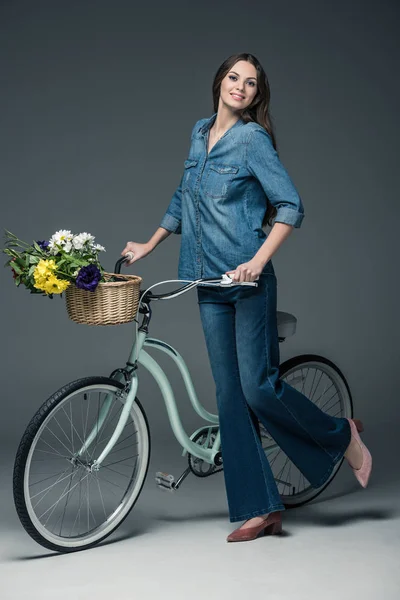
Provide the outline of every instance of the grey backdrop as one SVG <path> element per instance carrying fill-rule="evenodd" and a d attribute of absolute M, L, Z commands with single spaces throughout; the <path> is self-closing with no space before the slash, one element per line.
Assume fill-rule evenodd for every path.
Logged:
<path fill-rule="evenodd" d="M 325 355 L 340 366 L 351 387 L 357 416 L 365 421 L 365 439 L 375 457 L 375 483 L 389 477 L 399 424 L 398 367 L 398 165 L 399 47 L 397 38 L 399 10 L 396 2 L 337 1 L 207 2 L 138 3 L 125 1 L 13 2 L 0 2 L 0 169 L 1 225 L 28 241 L 48 238 L 55 230 L 90 231 L 106 249 L 102 264 L 111 270 L 128 240 L 144 242 L 154 233 L 179 181 L 188 149 L 191 128 L 197 119 L 212 115 L 211 83 L 217 67 L 231 53 L 246 51 L 256 54 L 266 70 L 272 90 L 271 109 L 281 158 L 302 196 L 306 215 L 301 228 L 296 229 L 273 258 L 278 280 L 278 307 L 298 317 L 298 332 L 281 346 L 281 359 L 308 352 Z M 132 339 L 133 326 L 97 328 L 78 325 L 68 320 L 63 299 L 50 300 L 14 286 L 10 270 L 1 269 L 2 390 L 1 455 L 5 480 L 9 481 L 16 446 L 31 415 L 50 394 L 69 380 L 92 374 L 106 375 L 125 362 Z M 174 300 L 154 304 L 151 334 L 175 346 L 186 358 L 202 403 L 210 410 L 215 410 L 215 392 L 196 303 L 195 290 Z M 153 444 L 151 479 L 156 470 L 174 468 L 177 476 L 187 463 L 167 423 L 167 415 L 158 389 L 146 373 L 141 373 L 138 395 L 149 417 Z M 128 269 L 144 278 L 144 286 L 176 277 L 180 237 L 172 234 L 150 256 Z M 173 382 L 184 423 L 189 433 L 201 423 L 189 407 L 180 377 L 166 358 L 158 356 Z M 333 485 L 340 491 L 352 480 L 351 470 L 342 468 Z M 222 480 L 215 494 L 225 511 Z M 156 291 L 173 289 L 166 284 Z M 10 493 L 3 500 L 11 505 Z"/>

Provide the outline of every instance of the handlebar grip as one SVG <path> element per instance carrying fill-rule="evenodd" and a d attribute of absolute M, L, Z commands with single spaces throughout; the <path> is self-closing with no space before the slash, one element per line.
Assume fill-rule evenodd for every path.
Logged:
<path fill-rule="evenodd" d="M 248 281 L 240 282 L 233 282 L 233 280 L 230 276 L 226 274 L 222 274 L 221 283 L 220 282 L 221 287 L 230 287 L 233 285 L 244 285 L 258 287 L 258 284 L 256 283 L 259 279 L 259 277 L 253 282 L 246 282 Z"/>
<path fill-rule="evenodd" d="M 117 261 L 114 269 L 114 273 L 119 274 L 121 269 L 121 265 L 127 260 L 131 260 L 133 258 L 134 254 L 133 252 L 129 251 L 124 255 L 124 256 Z"/>

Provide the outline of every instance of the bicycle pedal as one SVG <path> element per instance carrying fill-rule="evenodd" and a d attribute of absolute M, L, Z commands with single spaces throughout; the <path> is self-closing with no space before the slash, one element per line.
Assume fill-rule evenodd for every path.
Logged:
<path fill-rule="evenodd" d="M 158 471 L 155 478 L 158 488 L 163 491 L 171 492 L 175 492 L 175 479 L 173 475 L 164 472 Z"/>

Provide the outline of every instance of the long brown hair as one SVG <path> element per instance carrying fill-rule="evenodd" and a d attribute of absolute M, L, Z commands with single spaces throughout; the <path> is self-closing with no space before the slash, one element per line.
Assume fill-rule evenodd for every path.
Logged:
<path fill-rule="evenodd" d="M 232 54 L 221 64 L 216 73 L 212 85 L 212 89 L 214 112 L 218 111 L 220 91 L 220 86 L 223 79 L 232 68 L 234 64 L 241 60 L 249 62 L 255 67 L 257 74 L 257 92 L 251 104 L 241 112 L 241 119 L 245 122 L 256 122 L 264 128 L 271 137 L 274 149 L 277 151 L 277 145 L 271 118 L 269 113 L 270 95 L 271 97 L 269 82 L 266 74 L 262 66 L 258 60 L 254 55 L 247 53 Z M 262 224 L 262 228 L 267 225 L 272 226 L 272 221 L 277 213 L 277 209 L 268 202 Z"/>

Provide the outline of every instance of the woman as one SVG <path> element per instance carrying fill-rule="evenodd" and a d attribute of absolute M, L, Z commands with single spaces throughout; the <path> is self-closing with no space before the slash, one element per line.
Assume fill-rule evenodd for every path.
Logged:
<path fill-rule="evenodd" d="M 214 115 L 196 122 L 191 134 L 191 144 L 181 181 L 156 232 L 147 243 L 128 242 L 121 254 L 132 251 L 135 257 L 125 264 L 131 264 L 149 253 L 172 232 L 182 235 L 178 274 L 179 279 L 217 278 L 226 272 L 235 282 L 258 281 L 258 286 L 234 286 L 230 288 L 202 285 L 197 287 L 198 303 L 216 390 L 225 483 L 231 522 L 246 521 L 228 536 L 227 541 L 252 540 L 260 534 L 281 532 L 281 513 L 284 509 L 268 460 L 261 445 L 258 420 L 263 424 L 275 441 L 314 487 L 320 487 L 329 477 L 336 463 L 345 456 L 361 484 L 366 487 L 371 470 L 371 455 L 361 440 L 355 422 L 351 419 L 330 417 L 304 395 L 279 378 L 279 348 L 276 313 L 277 301 L 277 281 L 271 258 L 294 228 L 299 228 L 304 217 L 303 204 L 290 178 L 278 157 L 269 111 L 270 91 L 266 75 L 258 60 L 252 54 L 236 54 L 225 60 L 216 73 L 213 84 Z M 262 229 L 267 224 L 272 227 L 268 237 Z"/>

